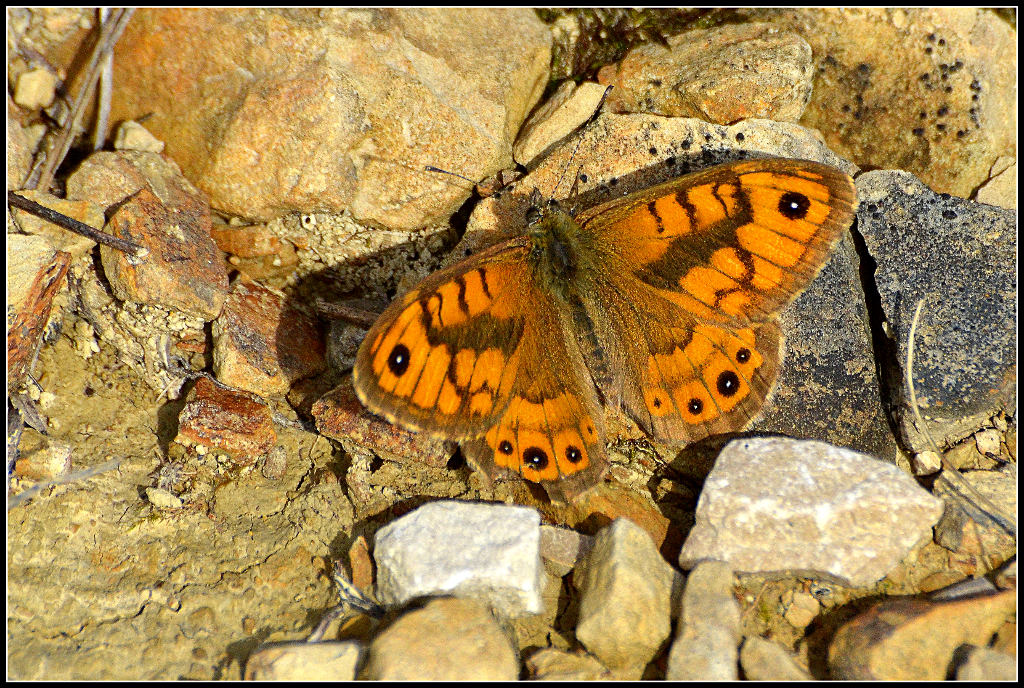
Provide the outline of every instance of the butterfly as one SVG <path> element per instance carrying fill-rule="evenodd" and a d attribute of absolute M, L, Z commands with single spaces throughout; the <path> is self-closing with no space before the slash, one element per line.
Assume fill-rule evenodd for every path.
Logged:
<path fill-rule="evenodd" d="M 783 343 L 777 315 L 815 278 L 856 212 L 854 180 L 838 169 L 818 162 L 772 158 L 728 163 L 677 178 L 573 214 L 534 191 L 523 234 L 494 245 L 428 277 L 390 305 L 370 329 L 357 354 L 352 376 L 358 397 L 370 411 L 404 427 L 460 442 L 467 461 L 491 479 L 510 474 L 543 486 L 552 501 L 571 502 L 601 481 L 607 468 L 605 408 L 626 412 L 650 438 L 685 445 L 712 435 L 742 430 L 756 418 L 778 375 Z"/>

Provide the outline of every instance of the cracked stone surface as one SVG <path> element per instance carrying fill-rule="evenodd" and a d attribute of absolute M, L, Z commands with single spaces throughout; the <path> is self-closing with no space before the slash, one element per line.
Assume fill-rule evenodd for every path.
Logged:
<path fill-rule="evenodd" d="M 286 451 L 286 470 L 279 480 L 267 480 L 257 466 L 223 477 L 202 508 L 158 509 L 144 495 L 159 464 L 152 429 L 161 427 L 156 393 L 122 373 L 110 374 L 114 357 L 101 353 L 89 363 L 73 352 L 73 344 L 64 338 L 42 352 L 43 371 L 59 370 L 60 385 L 44 373 L 43 382 L 56 396 L 46 406 L 53 436 L 73 443 L 72 468 L 75 472 L 123 455 L 119 469 L 47 490 L 8 513 L 8 673 L 20 679 L 240 678 L 239 660 L 263 641 L 302 639 L 309 630 L 308 610 L 332 604 L 330 581 L 321 574 L 339 531 L 352 528 L 353 511 L 330 467 L 332 457 L 326 444 L 310 433 L 279 427 L 279 443 Z M 83 389 L 92 390 L 88 406 L 80 402 Z"/>

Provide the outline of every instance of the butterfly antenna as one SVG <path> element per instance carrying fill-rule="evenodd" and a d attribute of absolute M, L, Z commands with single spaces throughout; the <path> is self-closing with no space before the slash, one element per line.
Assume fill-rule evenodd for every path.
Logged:
<path fill-rule="evenodd" d="M 449 175 L 466 181 L 475 187 L 478 183 L 460 174 L 429 165 L 423 167 L 425 171 L 439 173 Z"/>
<path fill-rule="evenodd" d="M 609 85 L 604 91 L 598 104 L 594 111 L 589 118 L 575 129 L 573 133 L 577 132 L 581 132 L 591 125 L 601 113 L 604 104 L 609 94 L 615 86 Z M 582 142 L 583 138 L 581 135 L 578 139 L 568 162 L 551 194 L 552 198 L 556 197 L 556 192 L 564 178 L 566 173 L 571 166 L 577 152 Z M 578 171 L 570 193 L 570 197 L 574 194 L 578 185 L 579 177 Z"/>

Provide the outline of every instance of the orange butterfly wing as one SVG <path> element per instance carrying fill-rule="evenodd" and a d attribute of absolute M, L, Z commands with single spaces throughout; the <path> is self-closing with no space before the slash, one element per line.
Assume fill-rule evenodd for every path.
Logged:
<path fill-rule="evenodd" d="M 600 340 L 619 375 L 601 386 L 607 400 L 617 400 L 650 435 L 667 440 L 691 442 L 713 434 L 742 429 L 756 417 L 776 378 L 781 356 L 782 338 L 775 316 L 815 278 L 855 214 L 856 198 L 852 179 L 837 169 L 816 162 L 769 159 L 720 165 L 585 211 L 577 216 L 586 253 L 600 256 L 604 270 L 584 272 L 592 282 L 583 289 L 594 295 L 587 310 L 601 315 Z"/>
<path fill-rule="evenodd" d="M 357 395 L 370 410 L 408 428 L 462 441 L 467 460 L 493 477 L 507 471 L 544 485 L 554 498 L 569 498 L 598 481 L 606 466 L 602 414 L 593 384 L 586 380 L 586 366 L 570 339 L 551 297 L 539 285 L 528 239 L 521 237 L 501 244 L 430 276 L 386 309 L 371 329 L 359 350 L 353 373 Z"/>

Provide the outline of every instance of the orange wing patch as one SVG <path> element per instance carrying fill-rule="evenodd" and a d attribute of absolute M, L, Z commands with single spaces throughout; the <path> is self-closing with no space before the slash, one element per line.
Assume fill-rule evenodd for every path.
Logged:
<path fill-rule="evenodd" d="M 557 480 L 564 476 L 570 476 L 591 467 L 591 453 L 599 439 L 595 424 L 583 407 L 579 398 L 570 394 L 562 394 L 556 397 L 533 402 L 522 397 L 514 398 L 497 424 L 487 432 L 485 439 L 496 465 L 506 468 L 534 482 Z"/>
<path fill-rule="evenodd" d="M 688 342 L 665 353 L 652 353 L 648 359 L 643 384 L 645 406 L 653 418 L 661 418 L 674 414 L 689 424 L 700 424 L 712 421 L 734 410 L 750 393 L 752 380 L 765 360 L 757 348 L 754 331 L 749 328 L 731 331 L 713 325 L 696 325 Z"/>

